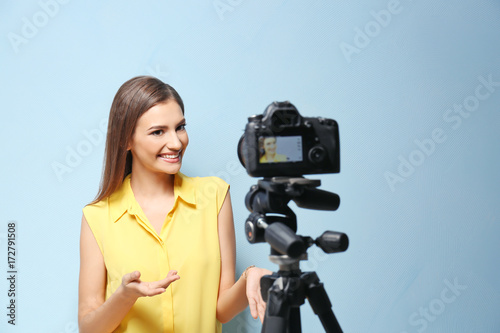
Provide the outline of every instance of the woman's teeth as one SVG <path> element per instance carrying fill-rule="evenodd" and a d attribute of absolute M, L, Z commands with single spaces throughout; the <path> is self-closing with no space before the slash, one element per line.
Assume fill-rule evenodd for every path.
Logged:
<path fill-rule="evenodd" d="M 161 155 L 159 156 L 163 158 L 167 158 L 171 159 L 179 157 L 179 154 L 172 155 L 168 155 L 164 154 L 166 155 Z"/>

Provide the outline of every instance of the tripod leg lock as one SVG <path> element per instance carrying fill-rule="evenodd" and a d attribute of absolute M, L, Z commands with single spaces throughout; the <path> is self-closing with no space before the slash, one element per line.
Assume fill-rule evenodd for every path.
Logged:
<path fill-rule="evenodd" d="M 302 275 L 301 279 L 306 283 L 307 297 L 310 304 L 315 314 L 322 314 L 331 311 L 332 305 L 330 301 L 325 289 L 323 283 L 321 283 L 316 273 L 314 272 L 307 272 Z"/>

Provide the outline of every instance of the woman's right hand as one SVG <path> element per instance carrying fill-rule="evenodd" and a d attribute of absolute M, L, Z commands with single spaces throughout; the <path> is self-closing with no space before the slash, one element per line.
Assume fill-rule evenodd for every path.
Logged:
<path fill-rule="evenodd" d="M 180 277 L 175 270 L 171 270 L 164 279 L 156 281 L 149 282 L 141 281 L 140 278 L 141 275 L 139 271 L 135 271 L 131 273 L 125 274 L 122 278 L 122 283 L 120 287 L 123 289 L 124 294 L 128 297 L 135 298 L 149 296 L 154 296 L 162 293 L 166 291 L 167 287 L 173 282 L 181 278 Z"/>

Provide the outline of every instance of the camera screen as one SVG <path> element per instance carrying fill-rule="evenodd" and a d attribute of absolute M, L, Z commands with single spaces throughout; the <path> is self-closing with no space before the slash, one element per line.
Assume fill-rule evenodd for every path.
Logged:
<path fill-rule="evenodd" d="M 259 137 L 259 149 L 260 153 L 259 160 L 260 163 L 272 163 L 295 162 L 303 162 L 302 149 L 302 136 L 274 136 L 272 137 Z"/>

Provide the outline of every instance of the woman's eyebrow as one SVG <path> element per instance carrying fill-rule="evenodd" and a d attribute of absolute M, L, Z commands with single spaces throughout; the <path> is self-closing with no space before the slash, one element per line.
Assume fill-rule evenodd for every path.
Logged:
<path fill-rule="evenodd" d="M 146 131 L 161 129 L 165 129 L 169 127 L 166 125 L 155 125 L 151 127 Z M 177 127 L 182 124 L 186 122 L 186 119 L 184 118 L 174 127 Z"/>
<path fill-rule="evenodd" d="M 157 125 L 150 127 L 147 131 L 151 130 L 164 129 L 168 127 L 165 125 Z"/>

